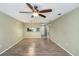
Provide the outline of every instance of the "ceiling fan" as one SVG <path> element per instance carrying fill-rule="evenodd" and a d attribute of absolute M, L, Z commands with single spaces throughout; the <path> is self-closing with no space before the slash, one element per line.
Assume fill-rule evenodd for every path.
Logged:
<path fill-rule="evenodd" d="M 26 3 L 26 5 L 33 11 L 31 12 L 21 11 L 18 13 L 32 13 L 32 17 L 36 16 L 40 16 L 44 18 L 46 18 L 46 16 L 41 13 L 53 12 L 52 11 L 52 9 L 45 9 L 40 11 L 38 10 L 38 6 L 33 6 L 29 3 Z"/>

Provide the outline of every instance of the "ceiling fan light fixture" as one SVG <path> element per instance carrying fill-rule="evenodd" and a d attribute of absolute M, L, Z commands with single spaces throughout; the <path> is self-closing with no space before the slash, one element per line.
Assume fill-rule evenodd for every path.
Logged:
<path fill-rule="evenodd" d="M 46 16 L 41 13 L 45 13 L 52 12 L 52 9 L 46 9 L 40 10 L 39 11 L 38 6 L 33 6 L 29 3 L 26 3 L 26 5 L 33 11 L 31 12 L 27 12 L 23 11 L 25 12 L 19 12 L 22 13 L 32 13 L 32 16 L 30 17 L 34 17 L 35 15 L 35 17 L 40 16 L 44 18 L 46 18 Z"/>
<path fill-rule="evenodd" d="M 38 16 L 38 14 L 39 13 L 35 12 L 31 15 L 36 16 Z"/>

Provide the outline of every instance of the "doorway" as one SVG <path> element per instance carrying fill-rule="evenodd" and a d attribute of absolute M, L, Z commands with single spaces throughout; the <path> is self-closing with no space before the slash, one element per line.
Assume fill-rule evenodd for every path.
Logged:
<path fill-rule="evenodd" d="M 49 33 L 47 24 L 41 24 L 41 29 L 40 27 L 41 31 L 41 38 L 48 38 L 48 31 Z"/>

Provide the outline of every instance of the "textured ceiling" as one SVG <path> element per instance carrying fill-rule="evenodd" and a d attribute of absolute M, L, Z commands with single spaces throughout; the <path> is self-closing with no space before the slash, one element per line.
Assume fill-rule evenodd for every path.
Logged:
<path fill-rule="evenodd" d="M 16 18 L 16 19 L 26 23 L 31 23 L 29 22 L 38 23 L 47 23 L 65 14 L 69 12 L 78 7 L 79 7 L 79 4 L 77 3 L 34 3 L 36 4 L 32 3 L 30 4 L 34 5 L 32 6 L 37 5 L 39 10 L 46 9 L 52 9 L 53 11 L 49 13 L 45 13 L 43 14 L 47 16 L 47 18 L 43 18 L 39 16 L 37 17 L 31 18 L 31 15 L 33 14 L 30 14 L 26 13 L 28 14 L 24 13 L 26 14 L 20 13 L 18 12 L 21 11 L 31 11 L 25 3 L 0 3 L 0 11 L 6 14 L 8 14 L 8 15 L 13 17 Z M 61 13 L 61 15 L 57 15 L 60 13 Z"/>

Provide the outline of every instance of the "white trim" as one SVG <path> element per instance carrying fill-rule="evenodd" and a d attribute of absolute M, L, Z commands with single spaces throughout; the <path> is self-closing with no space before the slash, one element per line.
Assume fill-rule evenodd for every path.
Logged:
<path fill-rule="evenodd" d="M 18 40 L 16 43 L 13 44 L 9 47 L 0 53 L 0 55 L 11 48 L 21 41 L 23 39 Z"/>
<path fill-rule="evenodd" d="M 74 55 L 64 48 L 59 44 L 55 41 L 54 42 L 51 38 L 50 40 L 56 44 L 61 48 L 71 55 L 71 56 L 75 56 Z"/>

